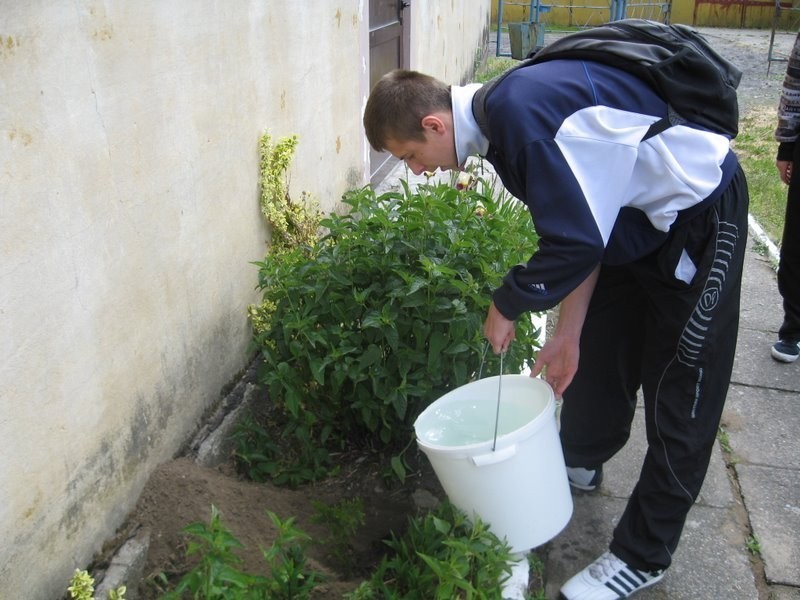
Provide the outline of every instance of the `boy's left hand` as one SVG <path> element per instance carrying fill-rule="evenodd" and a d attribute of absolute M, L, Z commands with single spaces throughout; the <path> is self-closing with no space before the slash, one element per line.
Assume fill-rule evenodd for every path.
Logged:
<path fill-rule="evenodd" d="M 544 378 L 552 388 L 556 397 L 560 397 L 572 381 L 577 370 L 579 357 L 579 347 L 578 340 L 573 340 L 565 336 L 555 336 L 549 340 L 545 344 L 540 350 L 531 371 L 531 376 L 535 377 L 544 371 Z"/>

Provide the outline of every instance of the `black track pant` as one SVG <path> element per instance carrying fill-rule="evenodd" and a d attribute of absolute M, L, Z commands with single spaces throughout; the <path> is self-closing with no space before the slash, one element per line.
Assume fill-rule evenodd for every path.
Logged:
<path fill-rule="evenodd" d="M 687 515 L 700 490 L 708 466 L 730 380 L 737 338 L 741 276 L 747 237 L 748 191 L 741 169 L 718 202 L 688 222 L 674 228 L 665 244 L 656 253 L 629 265 L 602 268 L 581 336 L 579 369 L 564 396 L 560 432 L 567 466 L 600 467 L 627 442 L 640 386 L 644 400 L 648 448 L 637 483 L 615 532 L 609 549 L 635 569 L 668 568 Z M 690 258 L 697 272 L 691 278 Z"/>
<path fill-rule="evenodd" d="M 786 341 L 795 342 L 800 341 L 800 142 L 794 145 L 793 169 L 787 196 L 787 202 L 784 227 L 779 260 L 778 274 L 777 278 L 779 291 L 783 299 L 784 319 L 779 331 L 779 338 Z"/>

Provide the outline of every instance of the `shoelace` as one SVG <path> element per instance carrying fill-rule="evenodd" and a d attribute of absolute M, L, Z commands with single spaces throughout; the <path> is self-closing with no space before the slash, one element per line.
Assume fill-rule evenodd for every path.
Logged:
<path fill-rule="evenodd" d="M 606 578 L 610 578 L 622 569 L 626 567 L 625 563 L 609 552 L 606 552 L 593 563 L 589 567 L 589 574 L 594 578 L 598 580 L 602 580 Z"/>

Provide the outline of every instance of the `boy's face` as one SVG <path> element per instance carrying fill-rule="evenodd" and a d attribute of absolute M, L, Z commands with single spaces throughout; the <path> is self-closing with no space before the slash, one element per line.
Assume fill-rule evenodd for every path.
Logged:
<path fill-rule="evenodd" d="M 386 150 L 396 157 L 404 161 L 408 167 L 416 176 L 426 171 L 434 172 L 437 168 L 444 170 L 460 170 L 457 161 L 452 124 L 452 116 L 445 113 L 436 113 L 425 117 L 421 120 L 425 141 L 389 139 L 386 143 Z"/>

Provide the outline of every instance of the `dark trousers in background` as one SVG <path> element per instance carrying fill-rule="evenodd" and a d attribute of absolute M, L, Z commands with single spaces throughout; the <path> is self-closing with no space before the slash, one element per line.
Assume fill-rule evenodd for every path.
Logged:
<path fill-rule="evenodd" d="M 628 440 L 639 388 L 643 395 L 648 448 L 637 483 L 613 536 L 610 549 L 630 566 L 643 570 L 669 567 L 689 510 L 700 491 L 708 466 L 730 380 L 737 339 L 741 277 L 747 238 L 748 191 L 741 169 L 718 202 L 690 220 L 674 228 L 663 246 L 651 255 L 632 264 L 615 267 L 602 266 L 581 336 L 579 369 L 564 397 L 560 433 L 567 466 L 599 467 L 621 449 Z M 697 270 L 693 277 L 686 275 L 687 257 Z"/>
<path fill-rule="evenodd" d="M 784 227 L 780 251 L 777 278 L 779 292 L 783 298 L 784 319 L 778 335 L 781 340 L 792 342 L 800 342 L 800 143 L 795 143 L 791 180 L 788 188 Z"/>

